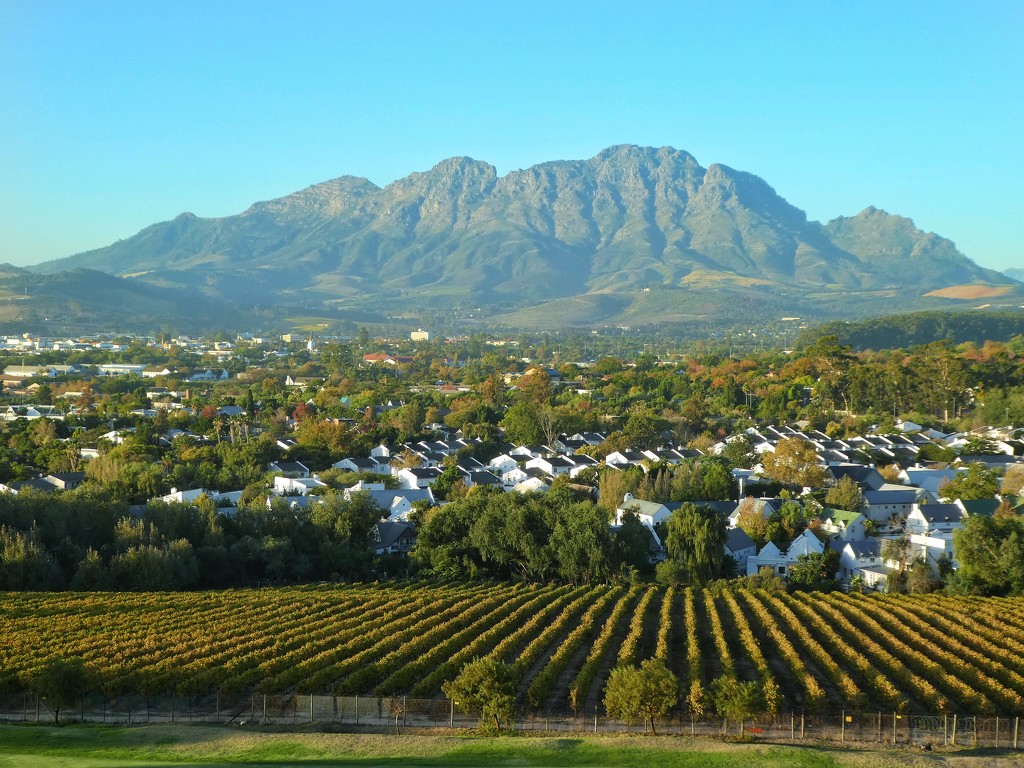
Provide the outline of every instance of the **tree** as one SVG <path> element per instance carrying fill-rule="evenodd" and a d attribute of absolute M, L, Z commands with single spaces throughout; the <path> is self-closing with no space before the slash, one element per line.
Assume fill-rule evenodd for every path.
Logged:
<path fill-rule="evenodd" d="M 863 494 L 858 483 L 848 476 L 843 476 L 837 484 L 828 490 L 825 497 L 826 507 L 854 512 L 863 512 L 865 505 Z"/>
<path fill-rule="evenodd" d="M 575 583 L 591 583 L 606 578 L 611 570 L 610 553 L 613 545 L 610 536 L 607 515 L 591 502 L 574 505 L 560 512 L 554 524 L 550 539 L 550 545 L 556 561 L 560 577 Z"/>
<path fill-rule="evenodd" d="M 647 570 L 649 566 L 649 552 L 652 540 L 650 532 L 632 509 L 628 509 L 622 515 L 621 524 L 613 540 L 614 556 L 618 564 L 630 565 L 640 570 Z"/>
<path fill-rule="evenodd" d="M 661 659 L 652 658 L 645 661 L 639 667 L 619 666 L 611 672 L 607 683 L 604 702 L 608 715 L 630 724 L 640 717 L 644 719 L 645 729 L 650 722 L 652 732 L 656 734 L 655 717 L 664 716 L 679 700 L 679 682 Z"/>
<path fill-rule="evenodd" d="M 94 677 L 81 658 L 67 660 L 57 657 L 46 662 L 36 673 L 32 681 L 32 687 L 37 696 L 44 701 L 53 714 L 55 725 L 59 725 L 59 719 L 61 710 L 89 691 L 94 686 Z"/>
<path fill-rule="evenodd" d="M 838 587 L 838 583 L 835 579 L 835 574 L 838 567 L 838 553 L 828 548 L 824 553 L 815 553 L 800 555 L 796 563 L 789 568 L 789 582 L 792 588 L 799 591 L 831 591 Z"/>
<path fill-rule="evenodd" d="M 741 682 L 733 675 L 721 676 L 713 682 L 711 688 L 711 700 L 716 710 L 720 715 L 729 720 L 740 722 L 756 717 L 765 712 L 765 705 L 761 683 L 755 680 Z"/>
<path fill-rule="evenodd" d="M 1024 495 L 1024 465 L 1013 465 L 1007 470 L 1002 482 L 1002 493 L 1011 495 L 1020 496 Z"/>
<path fill-rule="evenodd" d="M 960 530 L 954 532 L 954 551 L 960 567 L 955 576 L 954 585 L 958 590 L 977 594 L 996 595 L 1019 594 L 1024 593 L 1024 518 L 1018 516 L 1006 517 L 971 515 Z"/>
<path fill-rule="evenodd" d="M 722 576 L 725 560 L 724 546 L 726 539 L 725 520 L 714 510 L 686 502 L 669 517 L 666 545 L 670 558 L 682 562 L 687 569 L 692 582 L 701 586 Z"/>
<path fill-rule="evenodd" d="M 939 489 L 939 494 L 942 499 L 949 500 L 957 499 L 968 500 L 994 498 L 999 489 L 999 479 L 995 472 L 979 462 L 970 464 L 966 473 L 961 473 L 941 485 Z"/>
<path fill-rule="evenodd" d="M 538 445 L 545 437 L 537 418 L 538 406 L 522 400 L 510 407 L 501 422 L 501 426 L 505 431 L 507 439 L 518 444 L 529 445 Z"/>
<path fill-rule="evenodd" d="M 774 452 L 765 452 L 761 457 L 765 475 L 772 479 L 785 484 L 816 488 L 823 486 L 827 476 L 813 445 L 808 441 L 798 438 L 786 438 L 779 441 Z"/>
<path fill-rule="evenodd" d="M 500 733 L 502 722 L 509 723 L 513 714 L 518 681 L 517 675 L 514 667 L 492 658 L 476 658 L 464 666 L 456 678 L 443 684 L 442 689 L 444 693 L 466 712 L 480 711 L 481 727 L 489 730 L 492 722 L 495 730 Z"/>

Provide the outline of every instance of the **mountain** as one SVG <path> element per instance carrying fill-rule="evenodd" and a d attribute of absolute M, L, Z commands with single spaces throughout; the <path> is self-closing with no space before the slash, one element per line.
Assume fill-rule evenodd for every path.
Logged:
<path fill-rule="evenodd" d="M 1015 280 L 1020 282 L 1024 282 L 1024 268 L 1012 268 L 1003 270 L 1003 274 L 1004 274 Z"/>
<path fill-rule="evenodd" d="M 141 284 L 242 304 L 366 307 L 392 306 L 396 313 L 473 306 L 491 321 L 514 325 L 578 324 L 668 322 L 725 317 L 790 314 L 854 316 L 881 310 L 928 308 L 958 301 L 1015 299 L 1024 287 L 1004 275 L 975 265 L 943 237 L 918 230 L 910 220 L 873 208 L 823 224 L 814 222 L 757 176 L 716 164 L 705 168 L 684 151 L 626 145 L 608 148 L 589 160 L 548 162 L 499 176 L 493 166 L 465 157 L 449 159 L 380 188 L 366 179 L 344 176 L 222 218 L 201 218 L 186 213 L 104 248 L 39 265 L 34 270 L 46 274 L 77 268 L 99 270 Z"/>

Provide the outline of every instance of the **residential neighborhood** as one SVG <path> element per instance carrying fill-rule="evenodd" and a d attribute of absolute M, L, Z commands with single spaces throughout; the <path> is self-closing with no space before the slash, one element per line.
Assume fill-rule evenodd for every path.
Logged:
<path fill-rule="evenodd" d="M 672 521 L 698 510 L 721 527 L 718 574 L 743 578 L 768 573 L 784 581 L 801 580 L 807 563 L 815 563 L 828 582 L 846 590 L 897 590 L 937 588 L 960 569 L 956 536 L 972 518 L 1019 514 L 1024 430 L 1011 424 L 973 426 L 897 418 L 877 423 L 820 409 L 824 396 L 835 406 L 836 382 L 801 388 L 787 420 L 754 418 L 790 373 L 767 360 L 744 362 L 745 387 L 768 387 L 741 405 L 714 406 L 713 392 L 741 369 L 725 357 L 697 365 L 693 359 L 612 358 L 543 366 L 511 349 L 512 342 L 418 338 L 430 351 L 418 351 L 407 341 L 375 343 L 386 351 L 360 351 L 349 344 L 300 338 L 181 339 L 49 340 L 27 336 L 7 338 L 6 350 L 20 359 L 4 367 L 8 450 L 0 490 L 7 497 L 105 498 L 144 523 L 164 505 L 210 505 L 228 526 L 241 524 L 258 504 L 269 513 L 310 515 L 336 497 L 345 505 L 365 496 L 379 513 L 365 551 L 403 562 L 399 570 L 440 567 L 440 532 L 441 510 L 497 494 L 525 500 L 549 494 L 564 515 L 569 499 L 601 511 L 607 542 L 623 541 L 608 568 L 643 578 L 666 578 L 681 545 Z M 474 554 L 444 568 L 486 569 L 486 555 Z M 463 347 L 475 349 L 481 363 L 466 363 Z M 786 366 L 805 365 L 817 358 L 796 355 Z M 38 356 L 72 361 L 27 363 Z"/>

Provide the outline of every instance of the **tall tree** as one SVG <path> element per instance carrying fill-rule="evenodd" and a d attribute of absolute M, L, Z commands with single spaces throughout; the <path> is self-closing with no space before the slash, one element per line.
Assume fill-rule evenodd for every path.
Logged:
<path fill-rule="evenodd" d="M 812 444 L 808 441 L 798 438 L 785 438 L 778 442 L 774 451 L 762 454 L 762 464 L 765 474 L 770 478 L 782 483 L 804 487 L 819 488 L 824 485 L 827 476 L 825 469 Z"/>
<path fill-rule="evenodd" d="M 687 569 L 694 584 L 703 585 L 722 576 L 725 562 L 726 529 L 724 519 L 714 510 L 687 502 L 675 511 L 668 520 L 668 531 L 666 542 L 669 557 L 683 563 Z"/>

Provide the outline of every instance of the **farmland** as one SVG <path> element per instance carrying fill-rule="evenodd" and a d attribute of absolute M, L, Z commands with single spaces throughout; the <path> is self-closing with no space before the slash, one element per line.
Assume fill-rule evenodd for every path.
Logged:
<path fill-rule="evenodd" d="M 516 665 L 522 709 L 541 712 L 592 711 L 601 704 L 603 685 L 616 662 L 661 657 L 678 677 L 683 691 L 704 688 L 723 674 L 743 680 L 774 678 L 782 695 L 781 709 L 815 711 L 850 709 L 1002 715 L 1024 715 L 1024 598 L 921 597 L 679 589 L 618 585 L 587 586 L 490 583 L 468 584 L 395 583 L 176 593 L 8 593 L 0 596 L 0 690 L 18 691 L 50 657 L 80 657 L 99 674 L 104 692 L 200 694 L 216 690 L 234 692 L 441 696 L 441 686 L 474 657 L 493 655 Z"/>

